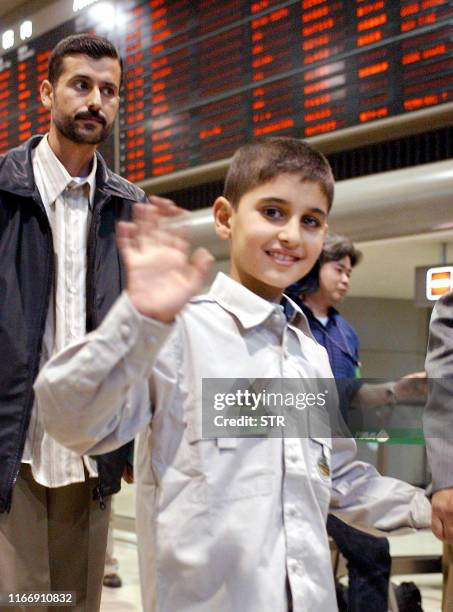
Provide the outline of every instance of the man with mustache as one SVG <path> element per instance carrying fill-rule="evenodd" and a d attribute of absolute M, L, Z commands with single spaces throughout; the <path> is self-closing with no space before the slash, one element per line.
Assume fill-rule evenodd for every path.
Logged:
<path fill-rule="evenodd" d="M 52 355 L 96 327 L 122 290 L 124 278 L 115 242 L 115 224 L 118 219 L 129 219 L 132 203 L 147 199 L 142 191 L 110 171 L 96 148 L 110 134 L 119 107 L 122 76 L 122 62 L 115 47 L 107 40 L 93 35 L 81 34 L 66 38 L 57 45 L 50 56 L 48 77 L 41 85 L 41 101 L 51 114 L 50 130 L 44 137 L 36 136 L 0 157 L 0 345 L 3 349 L 0 374 L 0 592 L 48 591 L 76 591 L 77 603 L 73 610 L 92 612 L 99 610 L 109 514 L 109 496 L 118 491 L 130 448 L 124 447 L 96 459 L 81 457 L 63 447 L 45 433 L 38 418 L 32 387 L 39 370 Z M 175 207 L 158 198 L 153 202 L 171 214 Z"/>

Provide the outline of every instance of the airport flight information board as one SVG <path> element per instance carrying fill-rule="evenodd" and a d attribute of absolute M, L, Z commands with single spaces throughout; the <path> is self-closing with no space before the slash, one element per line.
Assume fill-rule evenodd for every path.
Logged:
<path fill-rule="evenodd" d="M 128 78 L 125 103 L 121 115 L 121 172 L 133 181 L 160 175 L 230 156 L 237 146 L 254 136 L 282 134 L 309 137 L 442 103 L 453 99 L 452 21 L 453 3 L 440 0 L 376 0 L 300 0 L 282 3 L 271 0 L 152 0 L 127 5 L 128 23 L 123 50 Z"/>
<path fill-rule="evenodd" d="M 0 153 L 28 139 L 32 134 L 47 132 L 49 121 L 49 113 L 41 106 L 39 91 L 40 84 L 47 76 L 47 62 L 52 49 L 59 40 L 65 36 L 73 33 L 73 21 L 36 39 L 14 51 L 3 55 L 0 59 Z"/>
<path fill-rule="evenodd" d="M 241 144 L 254 136 L 283 135 L 310 137 L 442 104 L 453 99 L 453 0 L 293 0 L 284 2 L 272 0 L 127 0 L 117 3 L 120 20 L 115 37 L 125 62 L 125 85 L 120 113 L 120 173 L 133 181 L 140 181 L 228 157 Z M 36 92 L 45 70 L 45 56 L 60 37 L 88 26 L 79 18 L 29 43 L 26 48 L 4 56 L 0 62 L 0 152 L 33 133 L 47 128 L 48 116 L 40 110 Z M 24 56 L 33 45 L 35 50 L 32 59 Z"/>

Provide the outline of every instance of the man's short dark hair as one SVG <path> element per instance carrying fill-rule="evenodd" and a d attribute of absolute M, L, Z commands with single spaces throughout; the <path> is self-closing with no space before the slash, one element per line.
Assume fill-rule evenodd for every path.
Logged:
<path fill-rule="evenodd" d="M 362 258 L 362 253 L 356 248 L 351 240 L 347 237 L 332 233 L 329 233 L 326 238 L 320 258 L 320 263 L 321 267 L 325 263 L 333 261 L 338 261 L 346 257 L 350 257 L 351 266 L 354 267 L 359 263 Z"/>
<path fill-rule="evenodd" d="M 243 195 L 258 186 L 272 180 L 281 174 L 294 174 L 300 176 L 301 181 L 311 181 L 317 183 L 326 197 L 329 210 L 332 204 L 334 189 L 334 179 L 329 163 L 323 154 L 313 148 L 303 141 L 293 138 L 274 137 L 276 138 L 258 139 L 239 148 L 233 157 L 225 180 L 224 195 L 235 207 Z"/>
<path fill-rule="evenodd" d="M 121 70 L 121 81 L 123 73 L 123 62 L 115 46 L 106 38 L 91 34 L 84 33 L 69 36 L 60 41 L 53 50 L 49 58 L 48 69 L 48 79 L 54 87 L 63 71 L 63 61 L 65 57 L 71 55 L 82 54 L 94 59 L 100 59 L 107 57 L 118 60 Z"/>

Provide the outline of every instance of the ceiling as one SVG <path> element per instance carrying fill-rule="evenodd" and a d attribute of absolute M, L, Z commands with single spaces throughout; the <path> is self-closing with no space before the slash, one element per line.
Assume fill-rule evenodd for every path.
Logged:
<path fill-rule="evenodd" d="M 13 11 L 21 6 L 25 4 L 27 4 L 28 0 L 1 0 L 0 5 L 0 17 L 5 15 L 8 13 Z"/>
<path fill-rule="evenodd" d="M 26 17 L 32 15 L 45 6 L 55 1 L 56 0 L 0 0 L 0 29 L 3 29 L 3 17 L 5 17 L 6 26 L 13 22 L 14 22 L 16 17 L 19 18 Z M 72 1 L 67 0 L 68 4 L 72 7 Z"/>

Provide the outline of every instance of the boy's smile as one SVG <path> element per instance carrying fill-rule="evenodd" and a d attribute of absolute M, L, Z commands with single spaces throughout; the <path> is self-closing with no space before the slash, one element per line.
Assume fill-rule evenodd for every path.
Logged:
<path fill-rule="evenodd" d="M 218 198 L 214 206 L 217 230 L 220 237 L 231 241 L 231 277 L 265 299 L 274 301 L 279 300 L 282 292 L 285 288 L 305 275 L 313 266 L 321 251 L 327 226 L 328 202 L 318 183 L 310 181 L 301 181 L 299 175 L 286 173 L 245 193 L 235 208 L 224 198 Z"/>

